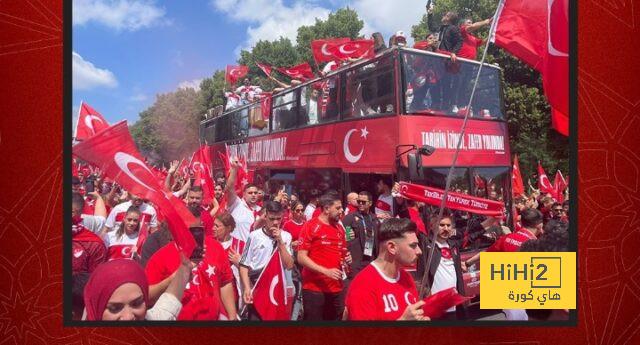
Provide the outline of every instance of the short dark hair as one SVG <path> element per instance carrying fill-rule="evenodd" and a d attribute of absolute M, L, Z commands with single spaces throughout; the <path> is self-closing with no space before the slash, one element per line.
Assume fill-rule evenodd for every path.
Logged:
<path fill-rule="evenodd" d="M 569 206 L 569 200 L 565 200 L 562 204 L 563 207 L 567 206 L 568 208 Z"/>
<path fill-rule="evenodd" d="M 539 243 L 539 251 L 544 252 L 565 252 L 569 250 L 569 241 L 568 224 L 564 222 L 556 221 L 558 222 L 553 222 L 553 224 L 550 228 L 546 229 L 542 236 L 538 239 Z"/>
<path fill-rule="evenodd" d="M 519 249 L 518 252 L 540 252 L 540 245 L 539 240 L 528 240 L 523 243 L 522 244 Z"/>
<path fill-rule="evenodd" d="M 522 226 L 526 228 L 534 228 L 543 222 L 543 214 L 539 210 L 531 208 L 525 208 L 521 214 L 521 218 Z"/>
<path fill-rule="evenodd" d="M 369 201 L 373 201 L 373 198 L 371 193 L 367 191 L 362 191 L 357 194 L 361 196 L 365 196 L 367 197 Z"/>
<path fill-rule="evenodd" d="M 449 16 L 450 23 L 456 25 L 458 21 L 458 13 L 455 11 L 449 11 L 445 14 Z"/>
<path fill-rule="evenodd" d="M 203 192 L 203 190 L 201 186 L 192 186 L 189 188 L 189 192 L 194 192 L 198 193 Z"/>
<path fill-rule="evenodd" d="M 337 192 L 328 192 L 324 194 L 319 198 L 319 202 L 321 209 L 324 209 L 325 207 L 329 207 L 335 203 L 337 201 L 341 201 L 341 199 L 338 194 Z"/>
<path fill-rule="evenodd" d="M 83 197 L 80 193 L 74 192 L 72 194 L 72 205 L 78 206 L 78 207 L 82 209 L 85 205 L 85 201 Z"/>
<path fill-rule="evenodd" d="M 283 208 L 282 206 L 279 202 L 271 200 L 272 201 L 269 201 L 265 202 L 263 207 L 265 212 L 268 213 L 281 213 L 283 212 Z"/>
<path fill-rule="evenodd" d="M 393 182 L 391 176 L 389 175 L 380 175 L 380 178 L 379 176 L 378 181 L 381 181 L 390 188 L 393 186 Z"/>
<path fill-rule="evenodd" d="M 560 207 L 562 207 L 562 204 L 558 202 L 554 202 L 551 207 L 553 211 L 553 208 Z"/>
<path fill-rule="evenodd" d="M 381 243 L 391 239 L 394 239 L 403 237 L 405 233 L 409 233 L 410 232 L 415 233 L 417 229 L 416 223 L 411 220 L 407 218 L 388 218 L 380 225 L 378 233 L 378 243 Z"/>
<path fill-rule="evenodd" d="M 252 187 L 254 187 L 258 189 L 260 188 L 255 184 L 251 183 L 249 183 L 247 184 L 243 187 L 243 192 Z"/>

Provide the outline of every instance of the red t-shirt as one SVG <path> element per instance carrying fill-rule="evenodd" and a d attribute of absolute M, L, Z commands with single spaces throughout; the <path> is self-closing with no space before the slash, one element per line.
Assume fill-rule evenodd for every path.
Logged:
<path fill-rule="evenodd" d="M 213 231 L 214 221 L 213 217 L 210 215 L 209 211 L 207 211 L 203 208 L 202 207 L 200 217 L 202 225 L 204 229 L 205 236 L 209 236 L 213 237 L 214 235 Z"/>
<path fill-rule="evenodd" d="M 517 252 L 520 248 L 523 243 L 529 240 L 535 240 L 536 236 L 528 230 L 522 227 L 522 230 L 515 232 L 505 236 L 500 237 L 497 241 L 486 250 L 488 252 Z"/>
<path fill-rule="evenodd" d="M 221 244 L 212 238 L 205 237 L 205 244 L 207 248 L 205 257 L 192 272 L 192 280 L 187 284 L 182 300 L 183 308 L 178 316 L 178 320 L 217 320 L 224 308 L 220 299 L 220 288 L 234 280 L 228 259 Z M 173 274 L 179 267 L 181 263 L 180 256 L 176 245 L 173 241 L 157 251 L 148 261 L 145 271 L 150 285 L 157 284 Z"/>
<path fill-rule="evenodd" d="M 297 241 L 300 235 L 300 233 L 305 223 L 303 222 L 299 224 L 294 222 L 293 220 L 289 220 L 288 222 L 284 223 L 283 227 L 283 231 L 284 230 L 291 234 L 292 238 L 292 241 Z"/>
<path fill-rule="evenodd" d="M 477 48 L 482 44 L 483 40 L 472 35 L 468 33 L 465 27 L 460 27 L 460 31 L 463 41 L 462 45 L 457 55 L 459 57 L 474 60 L 476 59 L 477 52 Z"/>
<path fill-rule="evenodd" d="M 349 287 L 346 298 L 345 304 L 348 314 L 348 320 L 396 320 L 401 317 L 407 307 L 408 306 L 417 302 L 418 293 L 414 282 L 410 274 L 403 269 L 399 270 L 397 279 L 392 279 L 385 276 L 378 268 L 375 264 L 371 263 L 360 272 L 354 279 Z"/>
<path fill-rule="evenodd" d="M 343 258 L 345 254 L 343 249 L 347 247 L 344 228 L 339 224 L 331 225 L 323 223 L 317 217 L 307 222 L 303 226 L 299 236 L 300 244 L 297 250 L 304 250 L 308 251 L 308 256 L 317 264 L 329 269 L 336 268 L 341 270 Z M 332 279 L 322 274 L 313 271 L 304 267 L 302 273 L 303 289 L 319 292 L 335 293 L 343 290 L 343 281 Z"/>
<path fill-rule="evenodd" d="M 316 207 L 312 215 L 312 219 L 314 219 L 318 217 L 322 212 L 322 208 L 320 207 Z"/>

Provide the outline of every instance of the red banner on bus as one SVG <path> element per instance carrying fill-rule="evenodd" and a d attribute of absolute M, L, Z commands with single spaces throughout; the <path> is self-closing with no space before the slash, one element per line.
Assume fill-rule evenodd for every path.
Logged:
<path fill-rule="evenodd" d="M 452 192 L 448 192 L 445 207 L 456 210 L 494 217 L 502 217 L 504 213 L 504 205 L 502 202 L 476 197 L 470 195 Z M 407 199 L 424 202 L 430 205 L 440 206 L 444 194 L 444 190 L 432 187 L 425 186 L 404 182 L 400 182 L 400 192 L 401 196 Z"/>

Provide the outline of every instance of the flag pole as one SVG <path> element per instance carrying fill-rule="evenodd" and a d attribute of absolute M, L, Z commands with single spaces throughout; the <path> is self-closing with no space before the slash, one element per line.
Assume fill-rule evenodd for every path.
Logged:
<path fill-rule="evenodd" d="M 454 170 L 456 165 L 461 146 L 463 142 L 469 116 L 471 104 L 475 95 L 479 79 L 487 53 L 488 48 L 497 25 L 497 19 L 503 7 L 504 0 L 500 0 L 494 15 L 490 31 L 486 41 L 485 47 L 478 69 L 468 103 L 466 108 L 464 117 L 453 158 L 452 163 L 449 169 L 445 187 L 438 213 L 436 222 L 432 223 L 433 225 L 431 232 L 432 245 L 429 251 L 425 268 L 425 273 L 422 279 L 419 292 L 420 300 L 431 293 L 431 283 L 429 277 L 429 272 L 435 249 L 435 239 L 437 235 L 439 222 L 442 218 L 452 179 Z"/>
<path fill-rule="evenodd" d="M 81 100 L 80 105 L 78 111 L 78 115 L 74 131 L 74 135 L 73 136 L 72 141 L 78 141 L 76 140 L 77 134 L 77 129 L 80 119 L 81 109 L 82 111 L 83 100 Z"/>

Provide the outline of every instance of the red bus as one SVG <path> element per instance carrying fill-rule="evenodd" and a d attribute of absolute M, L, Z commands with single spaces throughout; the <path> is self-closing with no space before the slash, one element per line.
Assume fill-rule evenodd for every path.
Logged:
<path fill-rule="evenodd" d="M 460 59 L 458 64 L 452 64 L 448 56 L 407 48 L 387 49 L 373 58 L 344 66 L 322 77 L 272 95 L 271 103 L 257 102 L 228 110 L 219 116 L 202 121 L 200 129 L 201 140 L 212 145 L 212 159 L 219 160 L 218 152 L 228 151 L 231 156 L 244 156 L 250 170 L 255 170 L 255 183 L 265 185 L 265 191 L 273 193 L 284 183 L 306 203 L 310 194 L 332 189 L 345 192 L 367 190 L 376 196 L 374 186 L 380 174 L 393 175 L 395 180 L 403 180 L 444 189 L 446 177 L 451 164 L 461 127 L 464 108 L 468 102 L 473 82 L 480 64 L 475 61 Z M 480 75 L 463 144 L 452 181 L 452 189 L 484 197 L 502 200 L 509 206 L 511 201 L 510 173 L 511 163 L 506 120 L 504 114 L 500 67 L 485 63 Z M 426 145 L 435 149 L 432 155 L 422 157 L 421 174 L 410 173 L 407 153 Z M 479 294 L 478 274 L 466 273 L 467 295 Z M 481 245 L 470 247 L 466 257 L 482 249 Z"/>

